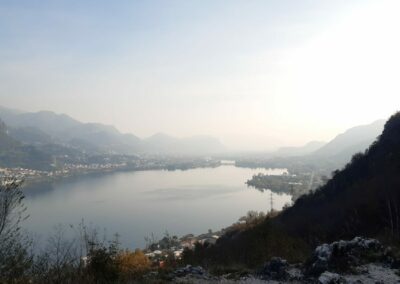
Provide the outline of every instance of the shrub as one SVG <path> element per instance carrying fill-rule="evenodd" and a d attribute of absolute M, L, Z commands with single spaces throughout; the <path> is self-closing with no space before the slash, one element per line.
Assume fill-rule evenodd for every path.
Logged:
<path fill-rule="evenodd" d="M 116 257 L 116 261 L 118 268 L 120 274 L 123 279 L 132 279 L 139 278 L 151 268 L 151 263 L 147 256 L 141 251 L 137 250 L 133 252 L 128 250 L 119 253 Z"/>

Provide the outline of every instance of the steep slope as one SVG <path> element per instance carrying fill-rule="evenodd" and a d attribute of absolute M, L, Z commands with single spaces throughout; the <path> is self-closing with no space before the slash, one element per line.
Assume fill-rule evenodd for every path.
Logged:
<path fill-rule="evenodd" d="M 32 113 L 29 112 L 25 113 L 16 113 L 2 108 L 0 111 L 0 116 L 5 123 L 10 127 L 18 128 L 23 127 L 35 127 L 39 129 L 52 136 L 57 137 L 61 135 L 67 130 L 72 129 L 79 126 L 80 123 L 66 115 L 61 114 L 59 115 L 49 111 L 43 111 Z"/>
<path fill-rule="evenodd" d="M 0 119 L 0 167 L 20 167 L 38 169 L 48 169 L 50 165 L 51 161 L 51 157 L 44 152 L 32 146 L 23 145 L 18 141 L 8 135 L 8 131 L 6 126 Z"/>
<path fill-rule="evenodd" d="M 376 139 L 382 132 L 385 121 L 383 120 L 378 120 L 370 124 L 353 127 L 338 135 L 333 139 L 317 150 L 306 155 L 297 157 L 297 162 L 305 163 L 317 169 L 322 169 L 327 173 L 343 167 L 351 158 L 354 154 L 365 151 Z"/>
<path fill-rule="evenodd" d="M 0 120 L 0 152 L 4 152 L 14 148 L 17 146 L 19 146 L 19 143 L 14 139 L 9 136 L 7 132 L 7 128 L 3 121 Z"/>
<path fill-rule="evenodd" d="M 312 194 L 300 198 L 295 205 L 284 212 L 277 220 L 290 232 L 303 238 L 309 238 L 313 236 L 315 242 L 321 239 L 330 240 L 349 237 L 359 234 L 375 237 L 384 234 L 400 233 L 400 145 L 400 112 L 389 119 L 380 138 L 370 146 L 364 154 L 356 154 L 343 170 L 336 171 L 332 179 L 324 186 Z"/>
<path fill-rule="evenodd" d="M 243 158 L 236 163 L 243 166 L 258 167 L 274 167 L 287 168 L 293 173 L 297 173 L 307 171 L 316 171 L 325 175 L 329 176 L 333 170 L 342 168 L 351 158 L 354 154 L 365 151 L 378 136 L 382 132 L 385 120 L 378 120 L 370 124 L 358 126 L 349 129 L 343 133 L 338 135 L 333 139 L 324 145 L 320 142 L 312 142 L 302 147 L 285 147 L 278 150 L 265 157 L 260 156 L 256 158 L 247 159 Z M 312 149 L 314 147 L 317 149 Z"/>
<path fill-rule="evenodd" d="M 378 120 L 370 124 L 358 126 L 349 129 L 343 133 L 338 135 L 332 140 L 328 143 L 311 154 L 315 157 L 331 157 L 354 151 L 353 154 L 357 152 L 364 151 L 378 136 L 382 131 L 384 126 L 385 120 Z"/>
<path fill-rule="evenodd" d="M 20 142 L 24 144 L 39 145 L 53 143 L 53 140 L 50 135 L 47 134 L 41 130 L 35 127 L 20 127 L 18 128 L 9 128 L 8 132 L 9 136 Z"/>
<path fill-rule="evenodd" d="M 200 247 L 193 253 L 188 255 L 188 259 L 204 264 L 244 264 L 250 266 L 259 265 L 273 256 L 280 256 L 292 261 L 303 261 L 308 257 L 312 248 L 324 242 L 329 242 L 340 239 L 351 239 L 358 235 L 377 238 L 383 240 L 394 240 L 398 243 L 400 239 L 400 113 L 396 113 L 386 122 L 382 135 L 362 154 L 356 154 L 343 170 L 336 171 L 331 179 L 323 186 L 314 192 L 300 198 L 293 205 L 276 216 L 271 216 L 255 225 L 245 226 L 241 225 L 233 226 L 217 243 L 215 247 Z"/>

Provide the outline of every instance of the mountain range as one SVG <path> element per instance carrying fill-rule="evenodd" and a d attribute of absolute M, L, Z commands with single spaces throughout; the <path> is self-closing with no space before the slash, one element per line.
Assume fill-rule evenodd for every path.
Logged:
<path fill-rule="evenodd" d="M 32 145 L 56 144 L 81 150 L 86 153 L 95 154 L 126 154 L 130 155 L 137 154 L 159 154 L 200 155 L 224 152 L 226 148 L 215 138 L 207 136 L 197 136 L 185 138 L 177 138 L 164 134 L 159 133 L 145 139 L 142 139 L 132 134 L 124 134 L 118 131 L 115 127 L 98 123 L 82 123 L 64 114 L 58 114 L 49 111 L 31 112 L 26 112 L 0 107 L 0 118 L 7 126 L 9 130 L 9 135 L 22 143 Z"/>
<path fill-rule="evenodd" d="M 353 127 L 339 134 L 327 143 L 317 141 L 313 141 L 301 147 L 287 147 L 281 148 L 272 153 L 267 165 L 274 165 L 277 167 L 282 167 L 293 168 L 293 165 L 308 165 L 310 168 L 322 170 L 326 171 L 327 173 L 343 167 L 351 158 L 354 154 L 365 151 L 379 136 L 384 128 L 385 120 L 378 120 L 369 124 Z"/>
<path fill-rule="evenodd" d="M 39 150 L 51 156 L 55 153 L 66 153 L 79 159 L 82 154 L 92 155 L 113 154 L 140 155 L 144 154 L 157 155 L 204 155 L 224 153 L 226 149 L 217 139 L 207 136 L 196 136 L 185 138 L 177 138 L 161 133 L 143 139 L 131 134 L 122 133 L 112 126 L 98 123 L 83 123 L 64 114 L 57 114 L 51 111 L 27 112 L 0 107 L 0 120 L 4 121 L 7 130 L 0 139 L 0 143 L 20 145 L 16 149 L 21 150 L 29 146 L 31 150 Z M 355 153 L 364 151 L 378 136 L 383 128 L 384 120 L 379 120 L 370 124 L 354 127 L 338 135 L 327 143 L 319 141 L 312 141 L 301 147 L 283 147 L 270 155 L 278 161 L 283 161 L 281 166 L 288 167 L 286 164 L 308 163 L 314 167 L 325 167 L 330 171 L 342 167 Z M 20 151 L 19 156 L 24 156 Z"/>
<path fill-rule="evenodd" d="M 307 156 L 307 158 L 329 158 L 340 161 L 348 161 L 353 154 L 364 151 L 380 134 L 384 128 L 385 120 L 377 120 L 372 123 L 351 128 L 342 133 L 335 136 L 332 140 L 327 143 L 320 141 L 312 141 L 303 146 L 297 147 L 283 147 L 274 152 L 273 155 L 278 157 L 297 156 Z"/>

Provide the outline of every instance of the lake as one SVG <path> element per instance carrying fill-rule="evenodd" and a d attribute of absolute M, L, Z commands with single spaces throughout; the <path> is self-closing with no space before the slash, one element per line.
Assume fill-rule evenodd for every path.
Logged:
<path fill-rule="evenodd" d="M 65 180 L 50 184 L 31 185 L 24 188 L 25 200 L 30 216 L 24 223 L 25 228 L 44 239 L 50 234 L 56 225 L 61 224 L 67 225 L 72 224 L 77 225 L 82 219 L 100 228 L 106 228 L 107 235 L 111 236 L 117 232 L 124 247 L 135 248 L 142 248 L 146 245 L 144 238 L 152 233 L 160 239 L 166 230 L 172 235 L 182 236 L 189 233 L 198 234 L 206 232 L 210 229 L 214 231 L 229 226 L 250 210 L 262 211 L 266 212 L 270 210 L 270 191 L 263 192 L 249 187 L 244 183 L 256 173 L 281 174 L 286 170 L 278 169 L 256 169 L 240 168 L 233 165 L 224 165 L 216 168 L 202 168 L 186 170 L 168 171 L 159 170 L 149 171 L 123 172 L 93 176 L 83 176 Z M 283 205 L 291 201 L 289 195 L 284 195 L 273 194 L 274 204 L 274 209 L 281 209 Z"/>

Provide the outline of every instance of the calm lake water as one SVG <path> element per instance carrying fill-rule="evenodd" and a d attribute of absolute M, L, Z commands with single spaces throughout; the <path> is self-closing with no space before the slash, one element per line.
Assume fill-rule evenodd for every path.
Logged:
<path fill-rule="evenodd" d="M 31 217 L 23 223 L 25 228 L 44 239 L 53 231 L 55 226 L 59 224 L 78 224 L 83 218 L 88 225 L 90 223 L 100 228 L 106 228 L 109 237 L 118 231 L 120 235 L 123 246 L 131 248 L 144 247 L 145 243 L 144 238 L 152 233 L 157 237 L 162 237 L 166 230 L 171 234 L 181 236 L 188 233 L 199 234 L 205 232 L 209 229 L 216 230 L 229 226 L 250 210 L 262 211 L 266 212 L 270 210 L 270 194 L 269 190 L 263 193 L 253 188 L 249 188 L 245 183 L 252 175 L 260 172 L 272 174 L 281 174 L 285 170 L 275 169 L 254 169 L 240 168 L 230 165 L 213 168 L 205 168 L 182 171 L 152 171 L 122 172 L 97 176 L 85 176 L 55 183 L 31 186 L 24 189 L 26 196 L 25 204 Z M 290 195 L 274 195 L 274 209 L 279 209 L 286 203 L 290 203 Z"/>

